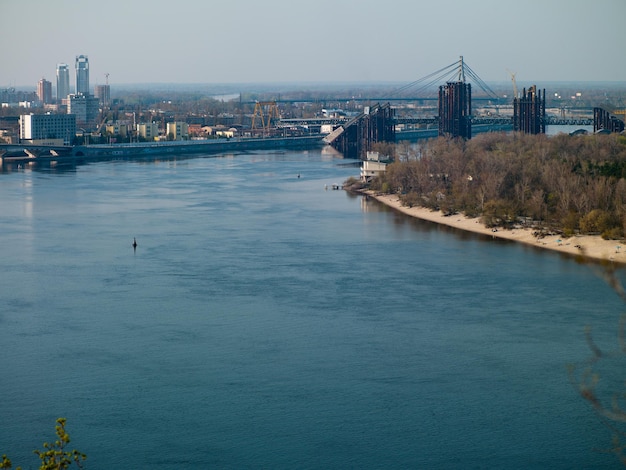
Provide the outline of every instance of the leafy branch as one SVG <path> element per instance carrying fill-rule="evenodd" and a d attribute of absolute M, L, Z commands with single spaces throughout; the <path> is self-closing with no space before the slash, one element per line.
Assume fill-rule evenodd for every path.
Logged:
<path fill-rule="evenodd" d="M 70 435 L 65 431 L 66 418 L 58 418 L 56 421 L 55 431 L 58 438 L 52 443 L 44 442 L 43 446 L 43 450 L 35 450 L 34 452 L 41 460 L 40 470 L 62 470 L 66 469 L 75 463 L 78 468 L 83 468 L 82 462 L 88 457 L 74 448 L 72 451 L 65 450 L 70 441 Z M 12 469 L 12 462 L 5 454 L 0 461 L 0 469 Z M 15 470 L 21 470 L 20 466 Z"/>

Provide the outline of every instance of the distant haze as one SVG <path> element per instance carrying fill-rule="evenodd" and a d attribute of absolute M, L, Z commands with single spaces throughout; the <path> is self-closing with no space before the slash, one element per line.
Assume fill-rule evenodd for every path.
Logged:
<path fill-rule="evenodd" d="M 0 0 L 0 87 L 34 86 L 42 76 L 54 84 L 56 63 L 69 63 L 73 88 L 75 55 L 84 54 L 89 57 L 91 86 L 104 83 L 108 72 L 110 84 L 157 83 L 274 83 L 385 82 L 410 83 L 457 61 L 460 55 L 484 81 L 509 81 L 511 71 L 520 82 L 568 81 L 626 81 L 626 0 L 523 0 L 447 0 L 443 2 L 415 0 L 320 0 L 305 2 L 290 0 L 172 1 L 152 0 L 81 2 L 70 0 Z"/>

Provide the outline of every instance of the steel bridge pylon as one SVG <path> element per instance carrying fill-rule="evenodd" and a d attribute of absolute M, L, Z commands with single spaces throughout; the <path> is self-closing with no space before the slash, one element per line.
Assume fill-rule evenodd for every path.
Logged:
<path fill-rule="evenodd" d="M 524 88 L 521 98 L 515 97 L 513 101 L 514 109 L 513 123 L 514 127 L 514 131 L 517 131 L 528 134 L 545 134 L 546 128 L 546 105 L 545 88 L 543 91 L 539 90 L 534 85 L 527 90 Z"/>
<path fill-rule="evenodd" d="M 461 81 L 456 82 L 449 82 L 445 85 L 440 86 L 439 91 L 439 135 L 456 138 L 471 139 L 471 84 Z"/>
<path fill-rule="evenodd" d="M 372 107 L 366 108 L 364 112 L 350 121 L 344 126 L 339 127 L 335 131 L 325 138 L 325 141 L 343 154 L 345 158 L 360 159 L 364 159 L 368 151 L 372 150 L 373 144 L 381 142 L 395 142 L 395 132 L 394 111 L 389 103 L 382 105 L 378 104 Z"/>

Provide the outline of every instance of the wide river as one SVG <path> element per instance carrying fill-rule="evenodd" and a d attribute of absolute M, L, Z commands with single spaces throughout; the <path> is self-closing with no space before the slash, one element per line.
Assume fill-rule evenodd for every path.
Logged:
<path fill-rule="evenodd" d="M 55 418 L 66 417 L 72 447 L 88 454 L 87 469 L 287 468 L 582 469 L 618 467 L 618 459 L 607 451 L 613 434 L 573 386 L 567 371 L 592 355 L 584 330 L 590 324 L 597 346 L 608 352 L 618 348 L 618 322 L 624 304 L 593 268 L 551 252 L 461 232 L 412 219 L 366 198 L 331 189 L 360 170 L 332 153 L 318 150 L 306 152 L 270 152 L 137 162 L 115 161 L 44 170 L 16 169 L 0 174 L 0 449 L 25 469 L 39 467 L 32 450 L 53 439 Z M 624 362 L 611 362 L 600 374 L 601 393 L 623 392 Z"/>

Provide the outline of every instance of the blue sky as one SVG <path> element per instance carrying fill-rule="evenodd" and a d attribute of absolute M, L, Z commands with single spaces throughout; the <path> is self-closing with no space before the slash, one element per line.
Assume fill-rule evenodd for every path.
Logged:
<path fill-rule="evenodd" d="M 87 0 L 0 0 L 0 86 L 34 86 L 42 76 L 54 83 L 56 63 L 69 63 L 73 72 L 75 55 L 85 54 L 89 56 L 91 85 L 104 83 L 108 72 L 110 84 L 165 83 L 391 82 L 410 83 L 458 60 L 460 55 L 484 81 L 510 81 L 509 70 L 515 72 L 518 82 L 566 81 L 626 81 L 626 0 L 447 0 L 443 2 L 415 0 L 239 0 L 219 1 L 109 0 L 102 2 Z"/>

